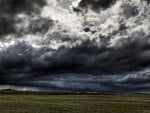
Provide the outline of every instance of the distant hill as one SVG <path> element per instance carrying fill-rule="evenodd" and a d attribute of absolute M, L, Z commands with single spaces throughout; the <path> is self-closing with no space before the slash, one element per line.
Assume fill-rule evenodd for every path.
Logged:
<path fill-rule="evenodd" d="M 4 90 L 0 90 L 0 94 L 26 94 L 39 95 L 70 95 L 74 94 L 72 95 L 85 94 L 93 95 L 96 94 L 112 94 L 110 93 L 96 92 L 41 92 L 27 91 L 20 91 L 9 89 L 2 89 Z"/>

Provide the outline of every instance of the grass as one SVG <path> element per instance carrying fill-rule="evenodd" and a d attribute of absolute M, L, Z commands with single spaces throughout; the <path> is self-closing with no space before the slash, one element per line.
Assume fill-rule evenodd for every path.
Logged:
<path fill-rule="evenodd" d="M 0 113 L 150 113 L 150 95 L 146 94 L 122 95 L 102 95 L 94 94 L 90 95 L 86 94 L 72 95 L 47 95 L 21 94 L 0 94 Z"/>

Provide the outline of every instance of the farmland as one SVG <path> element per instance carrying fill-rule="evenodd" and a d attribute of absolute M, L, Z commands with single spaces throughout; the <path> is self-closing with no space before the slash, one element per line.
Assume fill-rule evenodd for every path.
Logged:
<path fill-rule="evenodd" d="M 148 94 L 126 94 L 122 95 L 118 94 L 114 95 L 94 94 L 61 94 L 57 95 L 53 94 L 0 94 L 0 113 L 150 113 L 150 95 Z"/>

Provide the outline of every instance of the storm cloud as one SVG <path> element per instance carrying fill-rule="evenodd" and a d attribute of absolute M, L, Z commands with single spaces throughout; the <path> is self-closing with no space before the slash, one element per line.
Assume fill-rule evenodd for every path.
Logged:
<path fill-rule="evenodd" d="M 81 15 L 78 15 L 68 8 L 74 5 L 70 0 L 68 0 L 67 5 L 59 5 L 63 2 L 54 0 L 50 1 L 36 0 L 31 1 L 27 0 L 22 1 L 16 0 L 4 0 L 0 1 L 5 5 L 0 7 L 0 38 L 0 84 L 6 87 L 19 89 L 24 88 L 43 91 L 90 91 L 97 92 L 101 91 L 108 92 L 150 92 L 149 83 L 150 79 L 149 75 L 150 59 L 150 21 L 149 17 L 150 13 L 150 6 L 146 0 L 131 1 L 123 0 L 118 1 L 116 0 L 82 0 L 78 2 L 76 11 L 81 11 L 85 9 L 92 10 Z"/>
<path fill-rule="evenodd" d="M 39 13 L 41 9 L 45 4 L 46 6 L 46 1 L 44 0 L 31 0 L 33 1 L 27 0 L 0 0 L 0 36 L 6 35 L 12 33 L 16 33 L 15 24 L 17 22 L 16 19 L 17 14 L 19 14 L 23 13 L 29 15 L 31 15 L 35 13 Z"/>
<path fill-rule="evenodd" d="M 5 50 L 1 52 L 0 59 L 1 66 L 1 70 L 6 70 L 3 72 L 9 72 L 17 70 L 19 71 L 23 70 L 29 72 L 35 72 L 58 73 L 66 72 L 71 73 L 83 73 L 104 74 L 111 73 L 113 74 L 118 73 L 122 73 L 134 71 L 138 71 L 145 68 L 149 66 L 150 58 L 148 57 L 150 53 L 150 45 L 148 37 L 145 40 L 137 39 L 129 41 L 126 44 L 126 39 L 120 41 L 119 43 L 125 43 L 120 47 L 98 47 L 94 45 L 94 41 L 92 44 L 90 41 L 86 41 L 79 46 L 77 47 L 69 48 L 61 47 L 57 50 L 53 49 L 44 48 L 37 48 L 37 49 L 25 43 L 20 43 L 11 46 Z"/>
<path fill-rule="evenodd" d="M 0 9 L 0 13 L 2 14 L 6 14 L 4 15 L 9 14 L 16 14 L 22 12 L 30 14 L 36 12 L 37 12 L 41 9 L 39 8 L 44 6 L 45 4 L 46 6 L 46 1 L 44 0 L 31 0 L 33 1 L 27 0 L 0 0 L 0 5 L 1 3 Z"/>
<path fill-rule="evenodd" d="M 99 12 L 101 8 L 102 9 L 106 9 L 113 5 L 116 1 L 117 0 L 81 0 L 80 2 L 79 0 L 78 7 L 79 8 L 81 8 L 87 11 L 88 9 L 92 9 L 94 11 Z"/>

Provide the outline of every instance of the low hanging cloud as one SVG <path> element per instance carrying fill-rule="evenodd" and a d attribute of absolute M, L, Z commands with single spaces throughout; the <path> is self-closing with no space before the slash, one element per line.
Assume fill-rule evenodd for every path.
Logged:
<path fill-rule="evenodd" d="M 105 92 L 112 93 L 150 93 L 149 82 L 150 81 L 149 72 L 144 72 L 130 73 L 122 75 L 104 75 L 98 76 L 94 75 L 82 74 L 51 74 L 51 76 L 44 74 L 45 75 L 41 74 L 42 75 L 23 73 L 25 74 L 13 74 L 8 76 L 6 75 L 2 79 L 4 80 L 2 82 L 0 78 L 0 80 L 2 87 L 9 89 L 9 88 L 17 90 L 37 91 L 56 92 L 102 92 L 107 93 Z"/>
<path fill-rule="evenodd" d="M 112 74 L 119 73 L 123 73 L 135 71 L 138 71 L 147 67 L 149 67 L 150 58 L 148 57 L 150 53 L 150 45 L 148 37 L 145 40 L 141 39 L 137 39 L 129 41 L 126 44 L 126 39 L 122 40 L 121 41 L 117 43 L 122 43 L 122 46 L 116 47 L 98 47 L 94 45 L 94 42 L 88 41 L 86 41 L 80 45 L 76 47 L 71 48 L 61 47 L 57 50 L 43 47 L 44 48 L 35 48 L 28 44 L 22 42 L 11 46 L 4 50 L 0 52 L 2 54 L 0 55 L 1 73 L 8 71 L 7 72 L 9 73 L 20 71 L 31 73 L 33 72 L 36 73 L 40 72 L 49 73 L 86 73 L 101 74 L 105 74 L 109 73 Z"/>

